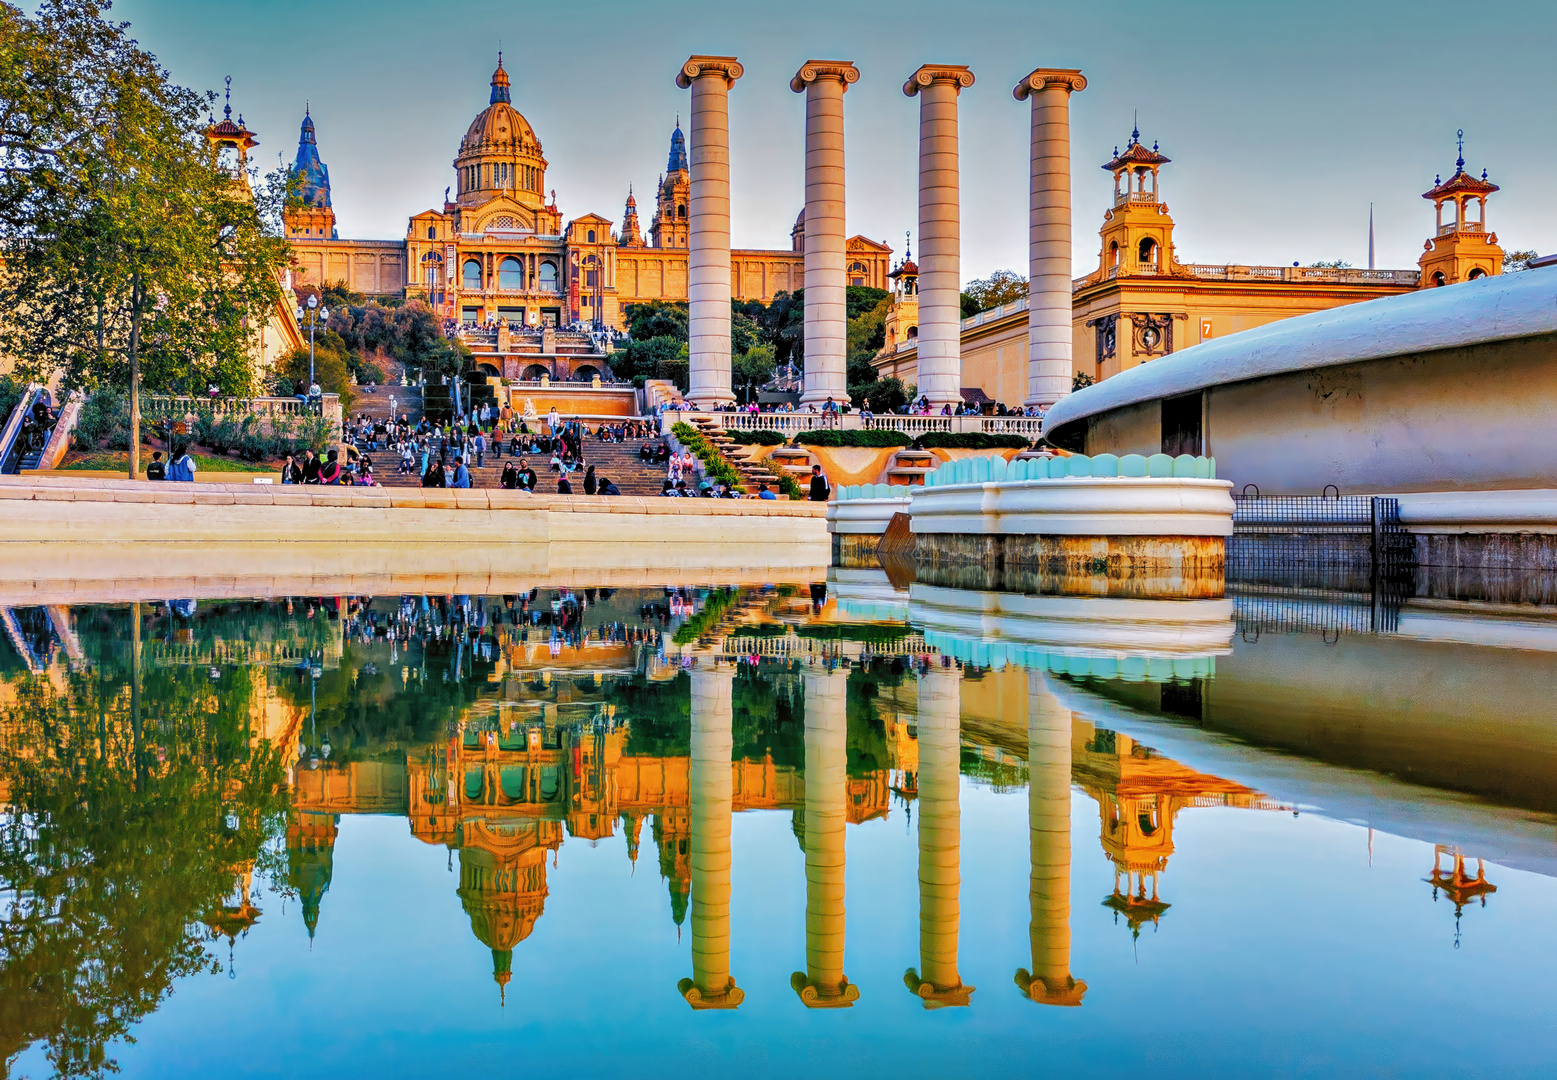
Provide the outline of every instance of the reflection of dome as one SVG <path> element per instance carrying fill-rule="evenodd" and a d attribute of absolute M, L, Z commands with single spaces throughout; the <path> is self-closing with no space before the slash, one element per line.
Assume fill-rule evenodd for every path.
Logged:
<path fill-rule="evenodd" d="M 469 847 L 460 849 L 460 885 L 457 891 L 475 937 L 492 951 L 494 979 L 502 989 L 511 980 L 512 950 L 532 933 L 536 922 L 543 913 L 547 891 L 543 848 L 531 848 L 518 855 L 499 856 L 490 851 Z"/>

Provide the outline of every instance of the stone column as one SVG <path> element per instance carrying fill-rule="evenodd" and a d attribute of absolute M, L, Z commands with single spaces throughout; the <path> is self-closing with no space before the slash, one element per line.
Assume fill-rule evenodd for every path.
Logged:
<path fill-rule="evenodd" d="M 860 994 L 844 975 L 845 909 L 845 838 L 847 807 L 847 778 L 846 669 L 830 672 L 819 666 L 805 673 L 805 786 L 803 836 L 807 882 L 806 943 L 806 971 L 792 974 L 791 985 L 807 1008 L 850 1007 Z"/>
<path fill-rule="evenodd" d="M 745 999 L 729 971 L 733 773 L 732 696 L 733 667 L 696 668 L 691 674 L 690 809 L 691 922 L 693 977 L 681 980 L 678 988 L 693 1009 L 734 1009 Z"/>
<path fill-rule="evenodd" d="M 1014 87 L 1016 100 L 1031 100 L 1029 241 L 1028 394 L 1023 405 L 1048 406 L 1071 392 L 1073 374 L 1071 220 L 1071 179 L 1069 105 L 1070 93 L 1084 89 L 1088 83 L 1079 70 L 1038 68 Z"/>
<path fill-rule="evenodd" d="M 691 123 L 688 276 L 690 354 L 688 399 L 704 408 L 734 401 L 731 371 L 731 264 L 730 255 L 728 90 L 744 71 L 735 57 L 691 56 L 676 78 L 678 87 L 692 90 Z"/>
<path fill-rule="evenodd" d="M 960 925 L 960 671 L 955 667 L 933 667 L 919 679 L 917 716 L 919 764 L 918 778 L 919 810 L 920 970 L 907 972 L 904 983 L 921 998 L 926 1008 L 969 1005 L 973 987 L 963 985 L 958 970 L 958 948 Z"/>
<path fill-rule="evenodd" d="M 1029 672 L 1029 735 L 1030 923 L 1031 971 L 1019 969 L 1015 977 L 1020 990 L 1034 1002 L 1063 1006 L 1079 1006 L 1087 987 L 1070 974 L 1071 778 L 1072 714 L 1052 695 L 1043 672 Z"/>
<path fill-rule="evenodd" d="M 801 403 L 823 405 L 830 396 L 841 405 L 847 398 L 845 183 L 843 95 L 849 84 L 858 81 L 859 72 L 849 61 L 810 61 L 803 65 L 789 84 L 794 93 L 806 93 L 806 135 L 804 237 L 804 390 Z"/>
<path fill-rule="evenodd" d="M 961 401 L 959 147 L 957 101 L 960 90 L 974 84 L 974 75 L 966 66 L 926 65 L 917 70 L 904 86 L 904 94 L 920 97 L 919 162 L 919 317 L 917 376 L 918 394 L 937 406 Z"/>

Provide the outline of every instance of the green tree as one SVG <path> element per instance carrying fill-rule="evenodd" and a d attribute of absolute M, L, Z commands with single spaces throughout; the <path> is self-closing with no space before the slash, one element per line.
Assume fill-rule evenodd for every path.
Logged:
<path fill-rule="evenodd" d="M 773 348 L 766 345 L 753 345 L 741 355 L 734 358 L 732 362 L 732 384 L 738 390 L 746 389 L 753 394 L 758 387 L 766 384 L 772 380 L 775 367 Z"/>
<path fill-rule="evenodd" d="M 689 306 L 686 302 L 668 301 L 649 301 L 627 305 L 624 315 L 629 335 L 634 339 L 644 339 L 667 336 L 686 341 L 688 337 Z"/>
<path fill-rule="evenodd" d="M 1518 251 L 1506 251 L 1503 256 L 1502 273 L 1510 273 L 1529 269 L 1529 262 L 1538 256 L 1538 252 L 1533 250 L 1522 250 Z"/>
<path fill-rule="evenodd" d="M 1029 288 L 1028 279 L 1012 270 L 996 270 L 989 277 L 970 281 L 962 294 L 962 310 L 965 318 L 984 310 L 1000 306 L 1027 297 Z"/>

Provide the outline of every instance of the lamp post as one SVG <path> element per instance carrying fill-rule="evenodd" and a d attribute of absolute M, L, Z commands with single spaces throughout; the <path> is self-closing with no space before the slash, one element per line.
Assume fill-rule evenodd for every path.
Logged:
<path fill-rule="evenodd" d="M 300 323 L 306 319 L 309 331 L 309 345 L 310 363 L 309 380 L 310 390 L 315 381 L 315 327 L 321 320 L 327 323 L 329 316 L 328 310 L 319 306 L 319 296 L 311 293 L 306 300 L 306 307 L 300 306 L 295 313 Z"/>

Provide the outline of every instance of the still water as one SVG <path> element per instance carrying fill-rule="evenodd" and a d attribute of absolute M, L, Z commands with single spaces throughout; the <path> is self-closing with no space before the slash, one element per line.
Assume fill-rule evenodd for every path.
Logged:
<path fill-rule="evenodd" d="M 1557 621 L 1466 604 L 1407 604 L 1382 626 L 1341 605 L 1285 604 L 1254 592 L 1201 602 L 1039 597 L 889 583 L 882 572 L 836 570 L 827 582 L 705 588 L 546 589 L 495 596 L 306 597 L 0 608 L 0 1054 L 4 1075 L 415 1076 L 487 1073 L 968 1076 L 993 1074 L 1394 1075 L 1450 1066 L 1473 1075 L 1551 1075 L 1557 1040 Z"/>

